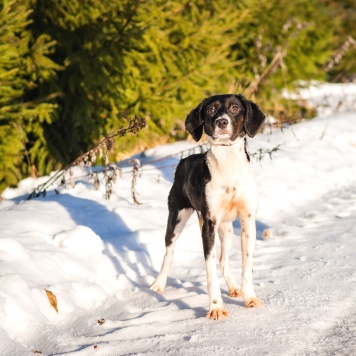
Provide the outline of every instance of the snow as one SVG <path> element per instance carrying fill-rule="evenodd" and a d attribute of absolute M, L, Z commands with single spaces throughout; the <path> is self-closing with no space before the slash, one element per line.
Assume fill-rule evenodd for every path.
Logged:
<path fill-rule="evenodd" d="M 311 86 L 308 82 L 296 92 L 292 93 L 285 91 L 285 96 L 295 99 L 304 100 L 306 99 L 311 106 L 317 108 L 318 115 L 325 116 L 338 112 L 356 111 L 356 87 L 355 83 L 346 83 L 341 85 L 336 83 L 321 83 L 314 81 Z"/>
<path fill-rule="evenodd" d="M 164 295 L 150 291 L 149 287 L 160 268 L 164 252 L 164 233 L 168 213 L 166 203 L 175 168 L 181 156 L 173 154 L 197 146 L 191 142 L 181 142 L 152 149 L 137 157 L 145 163 L 140 172 L 136 189 L 140 205 L 134 204 L 131 195 L 131 167 L 123 168 L 122 178 L 118 178 L 110 200 L 104 200 L 105 190 L 103 183 L 98 191 L 85 179 L 79 179 L 74 188 L 61 188 L 59 196 L 51 189 L 46 196 L 27 201 L 22 200 L 34 187 L 47 179 L 24 179 L 16 189 L 5 189 L 0 206 L 0 355 L 167 355 L 356 355 L 356 341 L 356 124 L 355 85 L 327 85 L 307 89 L 303 95 L 317 106 L 322 98 L 329 97 L 330 106 L 314 119 L 282 129 L 268 130 L 249 141 L 249 151 L 270 150 L 280 144 L 280 149 L 269 158 L 266 154 L 261 161 L 253 160 L 259 189 L 260 201 L 257 224 L 258 238 L 256 246 L 254 276 L 257 296 L 265 301 L 265 307 L 260 309 L 246 309 L 242 300 L 229 298 L 227 288 L 221 274 L 220 279 L 224 302 L 230 316 L 222 321 L 212 321 L 205 318 L 208 305 L 205 268 L 200 233 L 196 217 L 191 218 L 176 245 L 174 260 Z M 231 253 L 232 269 L 235 275 L 241 276 L 241 261 L 239 241 L 239 224 L 235 223 L 236 240 Z M 344 93 L 353 105 L 335 107 L 330 92 L 331 86 L 335 93 Z M 49 301 L 45 290 L 52 292 L 57 298 L 58 314 Z M 272 238 L 263 240 L 262 235 L 265 229 Z M 79 169 L 74 171 L 75 176 L 83 175 Z"/>

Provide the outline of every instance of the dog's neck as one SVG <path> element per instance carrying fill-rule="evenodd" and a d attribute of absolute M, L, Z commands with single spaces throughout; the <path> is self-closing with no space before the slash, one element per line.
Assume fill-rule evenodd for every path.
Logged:
<path fill-rule="evenodd" d="M 211 147 L 216 146 L 220 146 L 224 147 L 240 145 L 242 141 L 244 143 L 246 140 L 246 135 L 245 135 L 242 137 L 238 137 L 234 140 L 229 139 L 228 141 L 227 139 L 221 142 L 222 141 L 217 141 L 217 140 L 207 135 L 207 138 Z"/>
<path fill-rule="evenodd" d="M 245 137 L 241 138 L 238 138 L 234 141 L 227 143 L 221 144 L 223 143 L 216 143 L 210 142 L 210 149 L 209 155 L 210 155 L 220 162 L 226 161 L 230 161 L 232 165 L 235 161 L 249 161 L 249 157 L 246 151 L 246 138 Z"/>
<path fill-rule="evenodd" d="M 227 143 L 211 143 L 211 146 L 225 146 L 223 147 L 233 146 L 237 144 L 239 142 L 234 141 L 233 142 Z"/>

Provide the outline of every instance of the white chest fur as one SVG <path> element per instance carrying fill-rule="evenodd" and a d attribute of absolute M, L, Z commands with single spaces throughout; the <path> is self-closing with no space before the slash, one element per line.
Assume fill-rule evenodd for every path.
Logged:
<path fill-rule="evenodd" d="M 258 203 L 257 189 L 252 166 L 246 157 L 243 139 L 237 139 L 236 144 L 229 146 L 212 146 L 210 150 L 207 154 L 207 160 L 211 176 L 211 180 L 206 187 L 207 202 L 211 216 L 215 217 L 218 223 L 221 222 L 234 221 L 240 214 L 255 214 Z"/>

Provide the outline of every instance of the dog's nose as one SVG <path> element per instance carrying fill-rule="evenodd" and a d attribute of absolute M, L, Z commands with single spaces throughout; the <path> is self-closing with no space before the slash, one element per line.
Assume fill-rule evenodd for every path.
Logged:
<path fill-rule="evenodd" d="M 221 118 L 217 120 L 216 121 L 216 125 L 221 129 L 225 129 L 228 125 L 228 120 L 225 118 Z"/>

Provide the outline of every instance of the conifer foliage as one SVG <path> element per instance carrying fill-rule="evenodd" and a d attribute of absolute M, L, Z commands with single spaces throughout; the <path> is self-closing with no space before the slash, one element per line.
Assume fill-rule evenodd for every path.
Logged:
<path fill-rule="evenodd" d="M 53 76 L 61 67 L 55 64 L 48 56 L 55 43 L 44 35 L 32 38 L 31 33 L 26 30 L 30 23 L 29 17 L 31 12 L 24 2 L 13 0 L 8 1 L 4 0 L 0 9 L 0 188 L 6 185 L 14 185 L 24 175 L 34 174 L 36 167 L 30 155 L 38 149 L 38 154 L 42 154 L 44 162 L 47 156 L 45 133 L 42 125 L 46 122 L 50 125 L 56 105 L 49 102 L 48 98 L 38 95 L 29 99 L 28 94 L 33 91 L 44 78 Z M 35 133 L 37 139 L 30 148 L 29 142 Z"/>
<path fill-rule="evenodd" d="M 301 79 L 325 78 L 327 65 L 332 68 L 333 49 L 339 48 L 346 37 L 341 21 L 333 23 L 333 14 L 351 21 L 350 15 L 344 15 L 342 6 L 323 0 L 299 0 L 292 2 L 285 0 L 206 1 L 176 0 L 74 0 L 58 1 L 36 0 L 1 0 L 0 5 L 0 190 L 29 175 L 44 174 L 64 166 L 94 145 L 100 138 L 125 125 L 123 112 L 145 118 L 148 126 L 137 134 L 123 137 L 116 144 L 115 159 L 135 148 L 140 149 L 161 142 L 184 137 L 184 119 L 188 111 L 206 96 L 218 93 L 243 92 L 259 101 L 266 111 L 278 115 L 288 104 L 279 96 L 283 88 L 294 84 Z M 338 67 L 349 69 L 354 66 L 343 66 L 339 59 Z M 349 0 L 342 2 L 349 11 Z"/>

